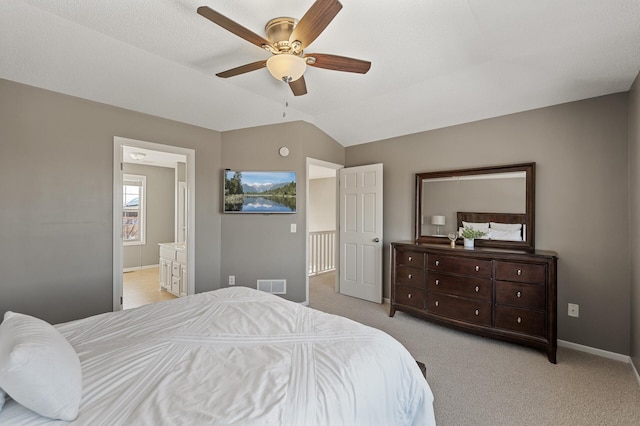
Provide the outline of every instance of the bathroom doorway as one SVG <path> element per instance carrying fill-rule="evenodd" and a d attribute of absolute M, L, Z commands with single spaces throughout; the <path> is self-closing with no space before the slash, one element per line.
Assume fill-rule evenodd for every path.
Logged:
<path fill-rule="evenodd" d="M 194 276 L 194 204 L 195 150 L 116 137 L 114 141 L 114 223 L 113 228 L 114 262 L 114 311 L 195 293 Z"/>

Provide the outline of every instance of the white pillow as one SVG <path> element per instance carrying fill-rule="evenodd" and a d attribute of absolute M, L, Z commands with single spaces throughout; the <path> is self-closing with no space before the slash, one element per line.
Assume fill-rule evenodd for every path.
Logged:
<path fill-rule="evenodd" d="M 493 229 L 508 231 L 514 231 L 518 230 L 518 231 L 522 229 L 522 224 L 512 224 L 502 223 L 490 222 L 490 227 Z"/>
<path fill-rule="evenodd" d="M 477 230 L 486 232 L 489 228 L 489 223 L 487 222 L 479 223 L 462 221 L 463 228 L 471 228 Z"/>
<path fill-rule="evenodd" d="M 82 378 L 80 361 L 74 349 L 60 333 L 60 332 L 47 322 L 30 316 L 8 311 L 4 316 L 4 320 L 0 325 L 0 387 L 14 400 L 25 407 L 43 416 L 50 418 L 71 421 L 77 418 L 82 395 Z"/>
<path fill-rule="evenodd" d="M 521 241 L 522 241 L 521 231 L 517 230 L 513 231 L 496 229 L 491 228 L 488 233 L 488 237 L 493 240 Z"/>

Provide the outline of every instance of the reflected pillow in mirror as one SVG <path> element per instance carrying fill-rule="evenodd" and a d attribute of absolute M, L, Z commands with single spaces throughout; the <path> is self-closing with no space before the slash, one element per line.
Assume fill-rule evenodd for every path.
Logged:
<path fill-rule="evenodd" d="M 518 231 L 522 229 L 522 224 L 517 223 L 517 224 L 500 223 L 494 222 L 490 222 L 490 228 L 498 230 L 509 231 Z"/>
<path fill-rule="evenodd" d="M 488 232 L 488 237 L 492 240 L 517 241 L 522 241 L 522 236 L 520 230 L 503 230 L 491 228 Z"/>
<path fill-rule="evenodd" d="M 477 230 L 486 232 L 489 228 L 489 223 L 487 222 L 478 223 L 472 222 L 468 222 L 462 221 L 463 228 L 471 228 Z"/>

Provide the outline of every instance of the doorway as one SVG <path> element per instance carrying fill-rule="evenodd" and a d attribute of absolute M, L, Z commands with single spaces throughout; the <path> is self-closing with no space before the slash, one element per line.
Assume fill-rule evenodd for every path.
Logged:
<path fill-rule="evenodd" d="M 185 278 L 180 287 L 180 295 L 195 294 L 194 271 L 195 231 L 195 151 L 190 149 L 124 138 L 114 137 L 113 223 L 113 311 L 123 309 L 124 296 L 123 287 L 123 272 L 134 270 L 142 274 L 133 281 L 153 281 L 153 273 L 161 276 L 158 266 L 160 260 L 158 243 L 169 243 L 183 251 L 183 269 L 180 275 Z M 145 175 L 154 172 L 158 177 L 152 181 L 165 181 L 159 196 L 157 188 L 146 188 Z M 151 238 L 150 230 L 157 228 L 163 217 L 169 217 L 169 224 L 165 223 L 159 237 Z M 147 192 L 155 190 L 154 203 L 164 198 L 164 205 L 151 204 L 152 198 L 146 201 Z M 153 294 L 149 302 L 167 299 Z M 159 276 L 155 289 L 159 289 L 162 282 Z M 155 209 L 155 214 L 149 210 Z"/>
<path fill-rule="evenodd" d="M 338 199 L 337 191 L 338 185 L 337 178 L 338 172 L 343 166 L 341 165 L 311 158 L 307 158 L 307 205 L 306 209 L 307 233 L 307 251 L 306 304 L 308 304 L 310 295 L 309 288 L 310 284 L 322 282 L 324 286 L 329 282 L 333 282 L 333 287 L 338 291 L 338 284 L 336 278 L 336 264 L 338 257 L 337 229 L 338 211 L 337 205 Z"/>
<path fill-rule="evenodd" d="M 382 300 L 383 210 L 382 196 L 383 184 L 383 167 L 382 163 L 346 168 L 341 165 L 307 157 L 307 167 L 306 192 L 307 196 L 306 215 L 307 240 L 306 245 L 307 272 L 311 270 L 312 266 L 310 233 L 313 228 L 310 223 L 311 208 L 310 203 L 313 196 L 310 190 L 310 182 L 319 175 L 335 176 L 334 192 L 335 236 L 332 244 L 334 268 L 331 277 L 322 277 L 326 287 L 329 279 L 333 281 L 335 291 L 350 296 L 382 304 Z M 305 304 L 309 304 L 309 273 L 306 273 L 306 297 Z M 314 282 L 320 281 L 314 277 Z"/>

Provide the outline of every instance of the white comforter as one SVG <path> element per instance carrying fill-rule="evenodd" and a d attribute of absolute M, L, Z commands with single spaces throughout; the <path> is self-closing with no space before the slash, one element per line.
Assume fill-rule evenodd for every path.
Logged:
<path fill-rule="evenodd" d="M 56 326 L 80 355 L 83 375 L 83 398 L 76 424 L 89 425 L 355 425 L 435 425 L 432 393 L 413 359 L 404 347 L 387 334 L 344 318 L 313 310 L 269 294 L 242 287 L 234 287 L 145 306 L 137 309 L 104 314 Z M 10 400 L 0 412 L 0 424 L 65 424 L 41 417 Z"/>

